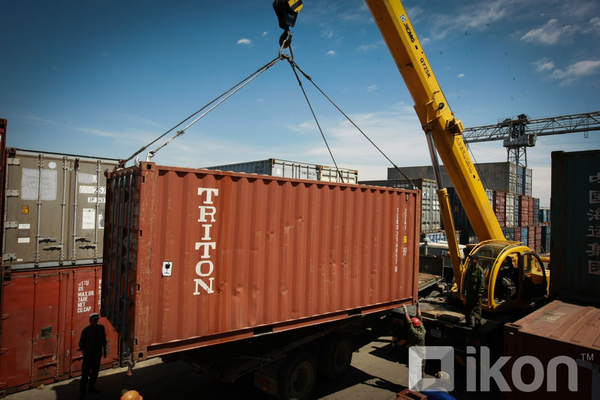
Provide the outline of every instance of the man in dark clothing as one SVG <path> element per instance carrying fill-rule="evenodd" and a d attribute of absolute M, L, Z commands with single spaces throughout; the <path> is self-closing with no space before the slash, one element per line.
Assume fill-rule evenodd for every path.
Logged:
<path fill-rule="evenodd" d="M 465 324 L 469 326 L 473 325 L 472 316 L 474 319 L 475 328 L 481 327 L 482 305 L 482 299 L 485 288 L 485 273 L 482 267 L 478 263 L 479 257 L 476 255 L 470 255 L 470 264 L 466 272 L 464 285 L 466 293 L 466 305 Z"/>
<path fill-rule="evenodd" d="M 89 316 L 90 325 L 83 329 L 79 343 L 79 347 L 83 354 L 82 373 L 80 383 L 80 398 L 84 398 L 87 386 L 89 392 L 96 393 L 101 392 L 95 386 L 96 381 L 100 367 L 102 356 L 107 357 L 106 345 L 107 345 L 105 329 L 103 325 L 98 324 L 99 317 L 99 313 L 94 313 Z M 89 379 L 89 387 L 88 384 L 88 377 Z"/>

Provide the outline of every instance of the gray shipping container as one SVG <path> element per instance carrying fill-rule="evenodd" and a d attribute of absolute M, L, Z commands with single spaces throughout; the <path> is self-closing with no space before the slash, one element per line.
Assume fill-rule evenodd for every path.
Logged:
<path fill-rule="evenodd" d="M 418 189 L 422 192 L 421 230 L 421 233 L 429 233 L 441 231 L 441 218 L 439 200 L 437 194 L 437 185 L 434 180 L 426 179 L 414 179 L 413 182 Z M 413 185 L 408 180 L 373 180 L 371 181 L 360 181 L 359 184 L 408 189 L 413 189 Z"/>
<path fill-rule="evenodd" d="M 98 159 L 80 156 L 46 153 L 10 148 L 6 151 L 6 164 L 5 177 L 6 191 L 4 215 L 4 234 L 2 246 L 3 266 L 13 269 L 97 264 L 102 262 L 104 215 L 106 197 L 106 179 L 104 172 L 108 169 L 112 170 L 117 164 L 119 160 L 107 159 Z"/>
<path fill-rule="evenodd" d="M 516 165 L 508 162 L 502 162 L 500 163 L 491 163 L 475 164 L 481 180 L 485 188 L 494 191 L 501 191 L 514 194 L 518 194 L 517 187 L 518 176 Z M 435 177 L 432 166 L 420 166 L 416 167 L 399 167 L 408 178 L 413 179 L 422 178 L 435 180 Z M 441 165 L 441 171 L 442 183 L 448 187 L 454 187 L 444 167 Z M 403 179 L 395 168 L 388 168 L 388 179 L 392 180 Z M 531 181 L 532 173 L 529 168 L 526 173 L 529 180 L 529 193 L 531 190 Z"/>
<path fill-rule="evenodd" d="M 552 152 L 551 224 L 552 232 L 550 247 L 551 257 L 551 294 L 567 300 L 580 301 L 600 305 L 600 150 L 593 151 L 567 152 Z"/>
<path fill-rule="evenodd" d="M 353 184 L 358 184 L 358 170 L 339 168 L 339 171 L 334 167 L 305 163 L 284 160 L 271 158 L 265 160 L 213 166 L 203 168 L 211 170 L 216 170 L 237 172 L 252 173 L 281 177 L 300 179 L 306 179 L 330 182 L 343 182 L 340 178 L 340 172 L 344 183 Z"/>

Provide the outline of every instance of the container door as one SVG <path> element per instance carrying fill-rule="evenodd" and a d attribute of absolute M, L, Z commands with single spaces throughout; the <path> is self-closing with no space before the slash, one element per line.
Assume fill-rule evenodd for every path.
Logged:
<path fill-rule="evenodd" d="M 6 178 L 5 233 L 3 246 L 3 262 L 11 264 L 12 268 L 40 266 L 58 266 L 64 259 L 64 249 L 66 212 L 64 204 L 66 200 L 65 185 L 68 173 L 65 159 L 32 153 L 18 152 L 13 149 L 8 152 Z"/>
<path fill-rule="evenodd" d="M 60 287 L 63 282 L 62 275 L 53 273 L 46 275 L 42 274 L 38 275 L 35 284 L 35 290 L 33 332 L 33 361 L 32 380 L 33 382 L 50 378 L 54 378 L 57 374 L 59 360 L 57 350 L 59 340 L 61 336 L 58 328 L 59 314 L 64 306 L 60 301 Z"/>
<path fill-rule="evenodd" d="M 3 294 L 1 306 L 1 311 L 3 318 L 2 322 L 0 362 L 0 390 L 17 386 L 25 385 L 30 383 L 32 363 L 33 313 L 35 301 L 33 279 L 33 275 L 17 274 L 13 272 L 11 277 L 3 282 Z"/>
<path fill-rule="evenodd" d="M 138 244 L 138 239 L 140 235 L 140 174 L 123 174 L 114 177 L 109 183 L 110 187 L 110 194 L 107 204 L 107 225 L 111 225 L 105 238 L 106 242 L 103 267 L 102 286 L 103 299 L 102 306 L 104 314 L 118 333 L 122 334 L 125 341 L 129 332 L 127 324 L 129 319 L 134 317 L 127 314 L 134 302 L 135 290 Z"/>
<path fill-rule="evenodd" d="M 70 177 L 69 187 L 70 195 L 69 203 L 71 211 L 69 218 L 69 225 L 71 232 L 67 246 L 69 259 L 76 264 L 86 260 L 93 263 L 101 262 L 104 228 L 104 208 L 106 200 L 106 181 L 102 171 L 103 165 L 101 161 L 83 161 L 76 158 L 73 162 L 73 172 Z"/>

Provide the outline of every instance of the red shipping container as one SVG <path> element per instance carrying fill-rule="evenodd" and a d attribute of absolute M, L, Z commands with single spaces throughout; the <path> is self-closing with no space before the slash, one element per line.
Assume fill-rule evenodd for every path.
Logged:
<path fill-rule="evenodd" d="M 142 162 L 140 166 L 111 173 L 109 179 L 103 272 L 102 311 L 119 331 L 125 332 L 124 339 L 136 360 L 219 343 L 252 337 L 256 334 L 282 331 L 389 309 L 411 301 L 417 296 L 420 213 L 419 191 L 283 178 L 261 175 L 162 166 Z"/>
<path fill-rule="evenodd" d="M 503 393 L 503 398 L 512 400 L 523 399 L 597 399 L 597 372 L 600 355 L 600 309 L 567 303 L 556 300 L 513 323 L 509 323 L 504 326 L 504 356 L 510 357 L 502 368 L 502 374 L 511 389 Z M 523 357 L 530 358 L 525 363 Z"/>
<path fill-rule="evenodd" d="M 506 193 L 499 191 L 494 191 L 494 202 L 493 204 L 496 216 L 501 227 L 506 227 Z"/>
<path fill-rule="evenodd" d="M 101 285 L 101 265 L 72 268 L 14 271 L 5 276 L 3 289 L 1 342 L 0 365 L 0 391 L 13 392 L 78 375 L 81 369 L 82 353 L 77 349 L 81 332 L 89 323 L 89 315 L 100 308 L 98 291 Z M 108 357 L 103 359 L 104 367 L 112 366 L 119 356 L 119 352 L 117 334 L 105 318 L 101 318 L 100 323 L 106 327 L 108 346 Z"/>
<path fill-rule="evenodd" d="M 519 196 L 519 202 L 518 200 L 519 206 L 518 211 L 519 226 L 523 227 L 524 226 L 530 226 L 530 216 L 532 222 L 532 215 L 530 215 L 532 204 L 530 205 L 532 199 L 528 196 Z"/>

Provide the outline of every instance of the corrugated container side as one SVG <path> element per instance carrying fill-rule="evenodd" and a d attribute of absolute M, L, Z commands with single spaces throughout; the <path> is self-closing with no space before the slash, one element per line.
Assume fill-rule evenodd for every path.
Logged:
<path fill-rule="evenodd" d="M 517 178 L 516 189 L 516 193 L 519 197 L 524 195 L 524 189 L 525 185 L 524 180 L 523 169 L 524 168 L 521 167 L 517 168 Z"/>
<path fill-rule="evenodd" d="M 551 244 L 552 266 L 551 293 L 564 299 L 600 304 L 600 233 L 600 150 L 576 152 L 553 152 L 552 157 L 551 224 L 553 232 Z"/>
<path fill-rule="evenodd" d="M 522 241 L 521 235 L 521 231 L 522 232 L 520 227 L 515 227 L 514 230 L 514 240 L 520 242 Z"/>
<path fill-rule="evenodd" d="M 550 208 L 544 207 L 540 207 L 539 214 L 540 224 L 549 224 L 551 221 L 551 215 Z"/>
<path fill-rule="evenodd" d="M 508 241 L 515 241 L 515 229 L 513 228 L 503 228 L 503 232 L 505 237 Z"/>
<path fill-rule="evenodd" d="M 515 215 L 515 210 L 518 208 L 514 201 L 518 198 L 513 194 L 507 193 L 506 196 L 506 226 L 510 228 L 514 228 L 516 226 Z"/>
<path fill-rule="evenodd" d="M 520 241 L 528 245 L 529 242 L 528 229 L 527 227 L 520 227 Z"/>
<path fill-rule="evenodd" d="M 494 191 L 494 199 L 493 206 L 495 211 L 496 217 L 499 223 L 502 228 L 506 227 L 506 193 L 499 191 Z"/>
<path fill-rule="evenodd" d="M 528 196 L 529 200 L 528 220 L 528 225 L 534 225 L 534 219 L 535 221 L 534 214 L 534 200 L 532 197 Z"/>
<path fill-rule="evenodd" d="M 318 165 L 277 159 L 271 159 L 214 166 L 206 167 L 206 169 L 238 172 L 262 174 L 266 175 L 299 179 L 305 179 L 318 180 L 319 172 L 317 166 Z"/>
<path fill-rule="evenodd" d="M 533 215 L 534 219 L 533 221 L 533 225 L 537 226 L 540 225 L 539 213 L 540 207 L 540 199 L 538 198 L 533 198 L 533 203 L 534 201 L 533 208 Z"/>
<path fill-rule="evenodd" d="M 379 180 L 361 181 L 358 183 L 373 186 L 378 186 L 409 189 L 413 189 L 413 184 L 421 191 L 422 197 L 421 232 L 426 234 L 436 232 L 442 229 L 439 200 L 437 194 L 437 184 L 434 180 L 418 178 L 411 181 L 403 180 Z"/>
<path fill-rule="evenodd" d="M 341 168 L 337 169 L 333 167 L 318 165 L 318 180 L 328 182 L 342 182 L 348 184 L 358 184 L 358 170 L 345 169 Z"/>
<path fill-rule="evenodd" d="M 3 351 L 0 355 L 0 389 L 12 392 L 78 375 L 81 369 L 82 355 L 78 348 L 81 331 L 89 324 L 89 315 L 94 312 L 99 312 L 102 266 L 97 265 L 72 268 L 49 268 L 41 270 L 23 270 L 13 271 L 5 281 L 3 290 L 1 342 Z M 109 367 L 118 359 L 119 353 L 119 343 L 116 332 L 104 317 L 99 322 L 105 326 L 108 344 L 108 357 L 102 359 L 103 367 Z"/>
<path fill-rule="evenodd" d="M 271 159 L 206 167 L 206 169 L 259 174 L 297 179 L 306 179 L 330 182 L 342 182 L 352 184 L 358 183 L 358 171 L 353 169 L 338 168 L 321 165 L 291 161 L 271 158 Z"/>
<path fill-rule="evenodd" d="M 114 168 L 118 160 L 96 159 L 87 157 L 35 152 L 12 148 L 7 150 L 6 186 L 8 191 L 5 201 L 4 216 L 6 227 L 3 243 L 3 264 L 13 269 L 40 267 L 52 267 L 101 263 L 104 232 L 104 215 L 106 183 L 105 170 Z"/>
<path fill-rule="evenodd" d="M 540 226 L 535 226 L 535 246 L 534 250 L 538 253 L 542 253 L 542 227 Z"/>
<path fill-rule="evenodd" d="M 541 253 L 549 253 L 550 251 L 551 237 L 551 228 L 548 224 L 547 226 L 541 226 Z"/>
<path fill-rule="evenodd" d="M 512 390 L 503 393 L 503 398 L 512 400 L 523 399 L 593 399 L 597 398 L 594 388 L 597 377 L 597 361 L 600 357 L 600 309 L 571 304 L 556 300 L 513 323 L 506 324 L 504 328 L 504 356 L 510 357 L 502 368 L 502 374 Z M 524 356 L 534 360 L 540 368 L 524 367 L 515 365 L 524 361 Z M 527 361 L 523 364 L 535 365 Z M 527 390 L 521 389 L 527 385 Z"/>
<path fill-rule="evenodd" d="M 277 332 L 384 310 L 412 301 L 417 294 L 420 199 L 417 191 L 382 188 L 163 166 L 142 162 L 140 167 L 129 168 L 110 175 L 105 260 L 103 274 L 102 309 L 138 359 L 250 337 L 267 332 Z"/>
<path fill-rule="evenodd" d="M 531 197 L 532 195 L 532 189 L 533 183 L 532 185 L 533 179 L 533 173 L 531 169 L 526 169 L 525 172 L 525 184 L 524 195 Z"/>

